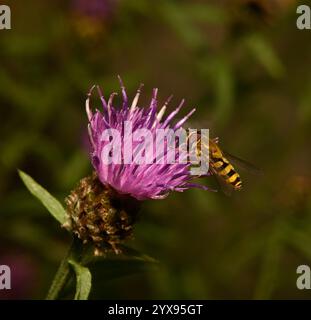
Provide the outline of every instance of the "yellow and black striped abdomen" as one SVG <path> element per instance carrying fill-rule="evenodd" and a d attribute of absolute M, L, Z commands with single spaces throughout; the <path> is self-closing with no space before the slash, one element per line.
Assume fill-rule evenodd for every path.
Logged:
<path fill-rule="evenodd" d="M 236 171 L 229 161 L 225 158 L 219 150 L 216 151 L 211 153 L 211 166 L 216 173 L 217 174 L 228 184 L 229 184 L 236 190 L 240 190 L 242 186 L 242 184 L 240 176 Z"/>

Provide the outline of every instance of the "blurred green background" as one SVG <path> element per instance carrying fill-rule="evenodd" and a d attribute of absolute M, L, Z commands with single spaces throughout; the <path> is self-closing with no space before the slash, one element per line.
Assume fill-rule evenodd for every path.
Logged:
<path fill-rule="evenodd" d="M 8 1 L 12 12 L 12 30 L 0 30 L 0 99 L 1 103 L 0 178 L 0 264 L 9 264 L 12 269 L 12 291 L 0 290 L 0 299 L 43 298 L 69 243 L 69 236 L 36 200 L 28 192 L 17 176 L 17 167 L 27 172 L 62 201 L 78 181 L 92 171 L 87 152 L 85 102 L 86 93 L 93 84 L 101 84 L 106 95 L 120 89 L 116 75 L 121 74 L 129 94 L 133 97 L 140 82 L 145 84 L 142 101 L 149 101 L 153 87 L 158 87 L 160 102 L 173 92 L 174 98 L 171 108 L 175 107 L 181 98 L 185 98 L 188 110 L 194 106 L 198 108 L 190 123 L 199 127 L 210 127 L 212 136 L 218 136 L 224 149 L 261 167 L 265 174 L 261 178 L 241 171 L 245 189 L 231 197 L 199 190 L 190 190 L 182 194 L 174 193 L 164 200 L 145 202 L 134 240 L 129 245 L 159 260 L 156 265 L 135 261 L 112 261 L 97 268 L 91 298 L 232 299 L 248 299 L 311 298 L 311 292 L 298 290 L 296 286 L 296 267 L 302 264 L 311 265 L 311 174 L 310 170 L 311 80 L 311 31 L 296 29 L 296 7 L 301 2 L 293 0 L 171 1 L 126 0 Z M 208 178 L 204 183 L 215 187 L 214 178 Z"/>

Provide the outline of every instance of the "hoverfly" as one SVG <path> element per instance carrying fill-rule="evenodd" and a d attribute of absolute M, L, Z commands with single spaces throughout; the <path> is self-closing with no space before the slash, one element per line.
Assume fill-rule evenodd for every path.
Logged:
<path fill-rule="evenodd" d="M 201 146 L 201 141 L 199 136 L 196 143 L 197 153 L 199 157 L 202 147 L 208 148 L 209 152 L 209 169 L 210 173 L 214 175 L 217 179 L 220 186 L 222 190 L 225 194 L 230 195 L 232 191 L 238 191 L 242 189 L 242 181 L 240 175 L 235 168 L 235 165 L 244 169 L 252 173 L 257 175 L 262 174 L 260 170 L 251 164 L 222 150 L 218 144 L 218 138 L 213 139 L 209 139 L 209 145 L 207 146 Z"/>
<path fill-rule="evenodd" d="M 210 169 L 215 176 L 227 185 L 228 185 L 234 190 L 241 190 L 242 186 L 242 182 L 239 174 L 231 163 L 228 158 L 220 148 L 215 140 L 209 139 L 209 145 Z M 228 189 L 225 187 L 224 191 Z"/>

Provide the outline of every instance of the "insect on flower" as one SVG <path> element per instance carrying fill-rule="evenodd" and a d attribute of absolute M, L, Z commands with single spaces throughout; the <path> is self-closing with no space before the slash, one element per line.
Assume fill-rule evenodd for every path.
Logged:
<path fill-rule="evenodd" d="M 138 212 L 141 201 L 149 199 L 163 199 L 172 191 L 182 192 L 190 188 L 196 187 L 205 190 L 211 190 L 206 186 L 194 183 L 192 179 L 214 175 L 226 186 L 234 190 L 241 190 L 241 178 L 229 160 L 229 156 L 218 147 L 218 141 L 210 139 L 206 133 L 207 129 L 201 129 L 195 139 L 191 136 L 193 129 L 183 129 L 184 124 L 195 111 L 194 108 L 180 120 L 173 123 L 173 120 L 184 104 L 184 99 L 176 109 L 165 117 L 167 107 L 172 97 L 169 97 L 158 112 L 157 89 L 153 89 L 153 94 L 149 107 L 143 108 L 138 106 L 142 85 L 138 89 L 134 98 L 130 104 L 122 79 L 119 77 L 122 95 L 122 104 L 119 108 L 114 105 L 114 98 L 117 93 L 112 93 L 107 102 L 99 86 L 97 88 L 103 110 L 91 110 L 90 99 L 95 86 L 90 90 L 86 102 L 86 110 L 89 122 L 88 130 L 91 147 L 90 156 L 94 171 L 92 175 L 82 179 L 66 200 L 70 224 L 64 226 L 71 230 L 85 243 L 90 242 L 95 244 L 95 253 L 100 254 L 106 250 L 113 249 L 116 253 L 120 252 L 120 243 L 132 236 L 134 223 L 137 219 Z M 191 153 L 186 153 L 186 158 L 182 157 L 181 149 L 177 149 L 177 139 L 180 145 L 190 144 L 194 153 L 199 161 L 205 165 L 206 171 L 192 171 Z M 163 139 L 157 139 L 157 133 L 162 130 L 170 130 L 173 134 L 173 144 L 168 145 L 167 139 L 163 149 Z M 138 131 L 148 133 L 142 144 L 133 138 Z M 174 136 L 181 129 L 185 134 L 183 144 Z M 175 151 L 173 160 L 179 159 L 186 160 L 167 162 L 171 150 Z M 110 162 L 110 153 L 117 154 L 117 162 Z M 143 153 L 145 157 L 149 156 L 149 162 L 139 162 Z M 109 135 L 113 133 L 118 133 L 116 140 Z M 131 133 L 128 127 L 128 123 L 131 124 Z M 152 152 L 161 149 L 160 153 Z M 239 160 L 244 166 L 245 162 Z M 107 131 L 110 139 L 107 139 Z"/>
<path fill-rule="evenodd" d="M 218 138 L 213 139 L 209 139 L 208 144 L 201 143 L 200 138 L 199 138 L 196 146 L 198 155 L 201 153 L 202 147 L 208 150 L 209 158 L 205 161 L 209 161 L 209 165 L 210 171 L 217 179 L 222 190 L 225 194 L 230 195 L 233 190 L 238 191 L 242 189 L 242 183 L 240 175 L 235 168 L 235 166 L 244 168 L 246 170 L 256 175 L 261 174 L 260 170 L 251 164 L 222 150 L 218 144 Z"/>
<path fill-rule="evenodd" d="M 69 222 L 65 227 L 73 232 L 85 243 L 89 242 L 95 244 L 95 254 L 101 254 L 108 250 L 112 250 L 117 253 L 121 252 L 120 245 L 123 241 L 132 237 L 133 231 L 133 226 L 136 221 L 140 204 L 143 200 L 152 199 L 163 199 L 172 191 L 181 192 L 194 187 L 209 190 L 207 186 L 190 182 L 196 177 L 191 172 L 191 162 L 166 162 L 170 149 L 165 147 L 162 153 L 153 155 L 150 163 L 140 163 L 136 161 L 140 154 L 140 147 L 127 141 L 130 135 L 126 128 L 126 123 L 130 122 L 134 132 L 138 130 L 147 130 L 156 149 L 161 147 L 160 142 L 156 136 L 159 129 L 164 130 L 171 130 L 174 134 L 185 124 L 187 120 L 195 111 L 194 109 L 173 124 L 173 120 L 184 104 L 183 99 L 176 109 L 165 117 L 167 107 L 172 97 L 168 98 L 159 111 L 158 108 L 157 89 L 153 89 L 153 94 L 149 107 L 143 108 L 138 106 L 142 85 L 138 89 L 134 99 L 130 102 L 121 78 L 119 78 L 122 95 L 122 103 L 120 107 L 115 107 L 114 100 L 116 93 L 112 93 L 107 102 L 100 88 L 97 88 L 102 105 L 101 110 L 91 108 L 90 99 L 95 86 L 90 90 L 86 102 L 86 110 L 89 122 L 88 130 L 91 147 L 90 157 L 95 172 L 90 176 L 82 179 L 77 186 L 66 199 Z M 112 145 L 121 152 L 121 163 L 106 163 L 105 149 L 111 141 L 103 141 L 103 135 L 107 132 L 119 132 L 119 141 Z M 132 157 L 131 161 L 124 161 L 128 150 Z"/>
<path fill-rule="evenodd" d="M 195 177 L 190 173 L 191 163 L 182 162 L 167 163 L 165 159 L 168 155 L 167 147 L 159 157 L 165 161 L 159 161 L 154 154 L 151 163 L 142 164 L 138 164 L 136 160 L 140 154 L 134 151 L 132 152 L 133 158 L 130 163 L 126 163 L 123 158 L 131 146 L 131 143 L 125 143 L 129 133 L 125 129 L 125 123 L 129 121 L 131 122 L 133 132 L 139 129 L 147 129 L 150 133 L 156 149 L 162 148 L 158 143 L 163 142 L 155 138 L 159 129 L 171 130 L 175 133 L 184 125 L 187 120 L 196 110 L 193 109 L 185 116 L 174 124 L 171 123 L 184 104 L 184 100 L 182 100 L 178 107 L 172 112 L 168 116 L 164 117 L 168 104 L 172 97 L 169 97 L 159 111 L 157 111 L 157 97 L 158 89 L 154 89 L 152 98 L 148 108 L 142 108 L 138 106 L 142 85 L 139 88 L 131 104 L 130 104 L 122 81 L 120 80 L 122 91 L 122 107 L 117 108 L 112 104 L 116 93 L 111 94 L 108 101 L 106 101 L 100 89 L 98 90 L 102 104 L 102 111 L 97 110 L 93 113 L 90 107 L 90 100 L 92 89 L 89 95 L 86 104 L 86 108 L 89 120 L 89 135 L 91 143 L 91 158 L 93 166 L 102 184 L 115 190 L 119 193 L 128 195 L 138 200 L 153 199 L 162 199 L 168 195 L 170 191 L 177 191 L 181 192 L 192 187 L 196 187 L 204 189 L 209 189 L 205 186 L 190 183 Z M 122 160 L 120 164 L 113 163 L 108 164 L 104 161 L 103 154 L 105 144 L 102 140 L 103 132 L 108 129 L 115 130 L 121 133 L 121 137 L 120 141 L 121 147 Z"/>

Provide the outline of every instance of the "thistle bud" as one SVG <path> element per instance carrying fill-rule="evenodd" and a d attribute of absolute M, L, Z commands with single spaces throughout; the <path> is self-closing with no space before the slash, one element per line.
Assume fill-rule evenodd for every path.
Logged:
<path fill-rule="evenodd" d="M 99 180 L 95 172 L 90 176 L 86 177 L 81 180 L 76 187 L 65 200 L 67 207 L 67 213 L 69 217 L 69 223 L 63 226 L 72 232 L 85 243 L 92 243 L 95 247 L 94 255 L 99 255 L 112 250 L 116 253 L 121 253 L 120 244 L 124 241 L 131 238 L 133 234 L 133 226 L 137 218 L 139 207 L 139 201 L 131 197 L 117 193 L 116 191 L 103 185 Z"/>

